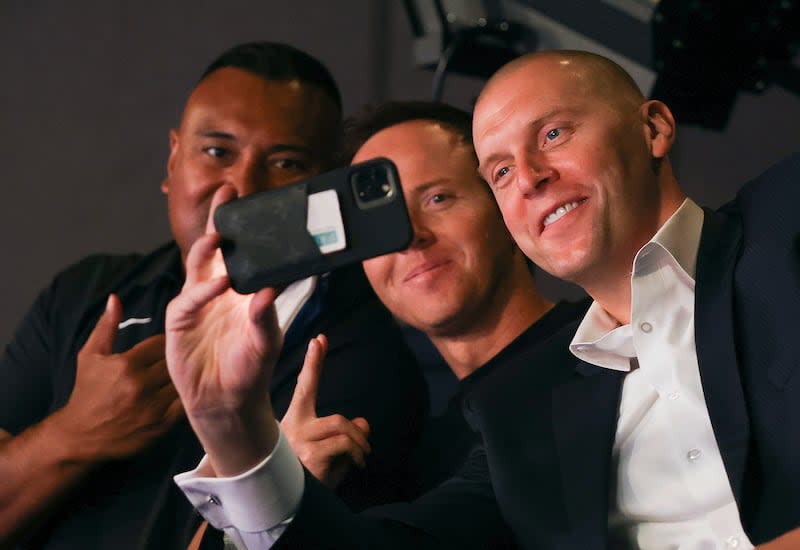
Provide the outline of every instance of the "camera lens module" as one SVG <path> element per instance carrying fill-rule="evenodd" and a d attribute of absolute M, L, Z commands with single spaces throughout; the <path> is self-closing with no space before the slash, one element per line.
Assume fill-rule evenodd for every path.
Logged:
<path fill-rule="evenodd" d="M 391 181 L 390 174 L 384 166 L 378 164 L 376 165 L 357 166 L 355 171 L 351 175 L 351 181 L 357 204 L 363 209 L 381 205 L 391 201 L 393 197 L 395 189 L 395 183 Z"/>

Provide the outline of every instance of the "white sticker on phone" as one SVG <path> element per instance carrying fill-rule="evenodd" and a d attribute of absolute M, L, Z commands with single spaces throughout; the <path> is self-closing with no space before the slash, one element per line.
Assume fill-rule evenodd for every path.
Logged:
<path fill-rule="evenodd" d="M 335 189 L 330 189 L 322 192 L 310 194 L 308 198 L 307 230 L 314 240 L 323 254 L 339 251 L 346 248 L 346 241 L 338 197 Z"/>

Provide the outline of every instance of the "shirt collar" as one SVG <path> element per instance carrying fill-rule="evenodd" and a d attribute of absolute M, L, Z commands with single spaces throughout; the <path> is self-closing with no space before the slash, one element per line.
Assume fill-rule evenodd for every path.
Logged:
<path fill-rule="evenodd" d="M 632 343 L 630 325 L 620 326 L 615 319 L 602 308 L 597 302 L 593 302 L 579 326 L 569 347 L 571 352 L 578 358 L 592 364 L 619 371 L 630 371 L 630 358 L 636 355 Z"/>
<path fill-rule="evenodd" d="M 306 303 L 313 293 L 317 285 L 317 276 L 312 276 L 305 279 L 292 283 L 281 292 L 275 299 L 275 306 L 277 314 L 279 326 L 284 336 L 297 317 L 299 312 Z"/>
<path fill-rule="evenodd" d="M 584 361 L 610 369 L 624 371 L 630 371 L 630 357 L 635 357 L 632 342 L 630 325 L 622 326 L 596 302 L 593 302 L 579 326 L 569 347 L 574 356 Z M 704 216 L 702 209 L 688 197 L 655 234 L 652 239 L 637 252 L 634 262 L 633 278 L 649 260 L 648 256 L 660 256 L 651 252 L 655 249 L 673 259 L 693 281 L 696 273 L 696 262 Z"/>
<path fill-rule="evenodd" d="M 677 210 L 657 232 L 648 244 L 653 243 L 658 245 L 671 255 L 686 273 L 694 280 L 696 272 L 696 264 L 704 216 L 703 211 L 695 202 L 687 198 Z"/>

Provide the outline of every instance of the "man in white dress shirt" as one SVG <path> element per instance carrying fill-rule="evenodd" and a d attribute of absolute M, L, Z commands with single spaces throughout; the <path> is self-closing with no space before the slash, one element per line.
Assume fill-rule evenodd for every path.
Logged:
<path fill-rule="evenodd" d="M 778 354 L 760 344 L 797 304 L 797 280 L 781 272 L 796 270 L 800 227 L 781 207 L 795 202 L 800 161 L 793 158 L 743 189 L 737 200 L 721 212 L 704 211 L 682 194 L 666 157 L 675 139 L 675 121 L 666 104 L 644 98 L 626 73 L 607 59 L 583 52 L 545 52 L 526 56 L 504 67 L 489 81 L 475 108 L 474 137 L 482 177 L 489 183 L 512 236 L 527 255 L 548 272 L 581 285 L 595 301 L 583 321 L 566 342 L 579 365 L 555 351 L 524 371 L 505 370 L 493 378 L 494 384 L 467 406 L 484 438 L 486 459 L 460 479 L 433 492 L 451 491 L 433 513 L 444 516 L 461 501 L 486 505 L 475 493 L 492 498 L 523 546 L 546 548 L 751 548 L 754 541 L 769 549 L 800 548 L 800 519 L 797 432 L 800 415 L 791 383 L 796 344 L 782 337 Z M 248 413 L 244 404 L 270 373 L 254 369 L 234 373 L 209 355 L 188 355 L 187 335 L 168 331 L 168 360 L 173 378 L 218 476 L 244 474 L 259 479 L 252 492 L 263 497 L 262 521 L 236 529 L 263 532 L 248 548 L 278 543 L 288 546 L 321 545 L 455 546 L 448 533 L 436 532 L 435 518 L 423 526 L 397 516 L 378 523 L 346 514 L 305 478 L 269 411 Z M 200 319 L 218 307 L 225 282 L 201 277 L 217 248 L 213 235 L 198 241 L 187 264 L 193 273 L 173 311 L 173 321 Z M 274 323 L 269 305 L 275 293 L 265 289 L 242 309 L 250 313 L 248 353 L 263 358 L 273 349 Z M 481 513 L 463 520 L 465 532 L 480 529 Z M 777 302 L 747 300 L 781 291 Z M 754 310 L 765 315 L 758 328 L 746 314 Z M 221 372 L 230 376 L 228 385 L 208 383 Z M 520 394 L 527 376 L 537 395 Z M 731 355 L 709 358 L 707 349 L 718 349 Z M 776 288 L 761 292 L 767 276 Z M 717 329 L 725 342 L 711 345 Z M 729 250 L 716 244 L 726 239 L 733 243 Z M 764 224 L 764 210 L 776 219 Z M 758 240 L 761 227 L 770 238 Z M 770 359 L 762 369 L 755 359 Z"/>

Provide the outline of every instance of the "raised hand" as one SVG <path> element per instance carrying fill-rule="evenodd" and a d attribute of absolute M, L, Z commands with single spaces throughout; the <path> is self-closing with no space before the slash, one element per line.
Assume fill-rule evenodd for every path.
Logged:
<path fill-rule="evenodd" d="M 53 419 L 58 422 L 64 443 L 75 447 L 76 453 L 91 461 L 125 458 L 146 447 L 169 429 L 182 414 L 181 405 L 166 368 L 164 335 L 156 335 L 142 341 L 126 352 L 116 354 L 111 351 L 123 310 L 118 297 L 112 294 L 108 299 L 106 308 L 83 347 L 78 354 L 75 386 L 67 404 Z"/>
<path fill-rule="evenodd" d="M 169 371 L 194 430 L 203 444 L 217 475 L 234 475 L 254 465 L 268 454 L 277 439 L 277 428 L 272 411 L 269 390 L 273 367 L 280 352 L 282 340 L 273 304 L 276 293 L 272 288 L 249 295 L 240 295 L 231 289 L 219 247 L 220 237 L 213 229 L 213 213 L 216 207 L 236 195 L 232 187 L 223 185 L 214 195 L 207 225 L 207 233 L 193 244 L 186 258 L 186 280 L 181 292 L 167 307 L 166 322 L 166 352 Z"/>
<path fill-rule="evenodd" d="M 335 488 L 354 464 L 363 467 L 365 463 L 365 455 L 371 451 L 368 441 L 369 425 L 364 418 L 347 419 L 340 414 L 319 418 L 316 412 L 316 401 L 318 385 L 324 358 L 327 351 L 327 338 L 322 334 L 310 340 L 303 367 L 299 375 L 291 403 L 281 422 L 281 426 L 291 446 L 309 472 L 328 487 Z"/>

